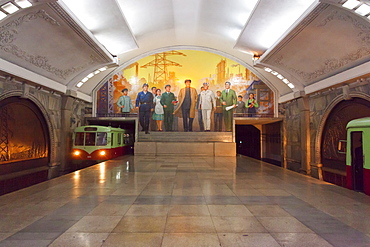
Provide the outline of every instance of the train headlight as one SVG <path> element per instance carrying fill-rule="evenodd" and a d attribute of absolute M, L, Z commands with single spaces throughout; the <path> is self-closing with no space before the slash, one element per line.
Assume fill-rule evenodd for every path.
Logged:
<path fill-rule="evenodd" d="M 80 151 L 76 150 L 75 152 L 74 150 L 74 155 L 76 156 L 80 155 Z"/>
<path fill-rule="evenodd" d="M 104 151 L 100 151 L 100 155 L 103 156 L 107 153 Z"/>

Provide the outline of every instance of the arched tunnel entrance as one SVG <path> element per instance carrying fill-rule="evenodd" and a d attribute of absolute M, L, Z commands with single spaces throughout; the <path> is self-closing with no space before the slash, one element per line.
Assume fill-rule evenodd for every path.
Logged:
<path fill-rule="evenodd" d="M 346 155 L 342 153 L 339 153 L 337 149 L 339 140 L 346 140 L 347 138 L 346 125 L 352 120 L 370 116 L 370 102 L 364 99 L 358 98 L 352 98 L 354 99 L 339 102 L 330 113 L 326 121 L 321 140 L 321 160 L 323 172 L 323 178 L 325 181 L 333 183 L 337 185 L 345 187 L 346 185 Z"/>
<path fill-rule="evenodd" d="M 43 181 L 47 180 L 50 149 L 50 139 L 47 124 L 43 115 L 39 108 L 30 100 L 17 97 L 10 97 L 0 101 L 0 195 L 14 191 Z"/>

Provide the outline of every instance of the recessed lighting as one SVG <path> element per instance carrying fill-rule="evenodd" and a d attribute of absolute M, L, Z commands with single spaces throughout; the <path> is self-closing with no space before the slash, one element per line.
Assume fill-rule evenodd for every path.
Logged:
<path fill-rule="evenodd" d="M 84 78 L 80 81 L 84 82 L 88 81 L 89 78 L 87 77 Z"/>
<path fill-rule="evenodd" d="M 100 70 L 96 70 L 94 73 L 95 75 L 100 73 Z"/>
<path fill-rule="evenodd" d="M 29 1 L 25 0 L 15 0 L 15 3 L 22 8 L 27 8 L 32 6 L 32 5 Z"/>
<path fill-rule="evenodd" d="M 87 75 L 87 78 L 92 78 L 94 75 L 94 73 L 91 73 Z"/>
<path fill-rule="evenodd" d="M 75 86 L 79 88 L 84 84 L 82 81 L 81 81 Z"/>
<path fill-rule="evenodd" d="M 362 4 L 360 7 L 355 10 L 355 12 L 363 16 L 367 15 L 370 11 L 370 6 L 366 4 Z"/>
<path fill-rule="evenodd" d="M 1 6 L 1 8 L 7 12 L 7 13 L 11 14 L 16 12 L 20 9 L 19 8 L 10 2 L 8 3 L 7 3 Z"/>
<path fill-rule="evenodd" d="M 349 9 L 353 9 L 354 8 L 360 4 L 360 2 L 356 0 L 349 0 L 345 2 L 342 6 Z"/>
<path fill-rule="evenodd" d="M 274 71 L 271 72 L 271 73 L 276 76 L 277 74 L 278 76 L 278 72 Z"/>
<path fill-rule="evenodd" d="M 291 83 L 288 81 L 290 80 L 285 79 L 283 79 L 283 82 L 287 84 Z"/>
<path fill-rule="evenodd" d="M 277 77 L 282 80 L 283 79 L 285 78 L 280 74 L 278 74 Z"/>
<path fill-rule="evenodd" d="M 267 67 L 265 67 L 264 70 L 268 72 L 271 72 L 273 70 Z"/>
<path fill-rule="evenodd" d="M 3 12 L 0 11 L 0 20 L 4 19 L 7 15 Z"/>
<path fill-rule="evenodd" d="M 289 83 L 288 86 L 292 89 L 295 87 L 292 83 Z"/>
<path fill-rule="evenodd" d="M 105 67 L 103 67 L 98 70 L 103 71 L 104 71 L 108 68 Z"/>

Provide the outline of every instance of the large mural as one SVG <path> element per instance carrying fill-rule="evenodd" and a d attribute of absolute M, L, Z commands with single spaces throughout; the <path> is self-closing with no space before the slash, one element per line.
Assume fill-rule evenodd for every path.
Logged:
<path fill-rule="evenodd" d="M 224 90 L 224 83 L 227 81 L 231 82 L 231 88 L 235 90 L 237 94 L 243 96 L 244 101 L 248 99 L 249 93 L 255 93 L 259 106 L 256 113 L 260 116 L 266 116 L 273 117 L 274 111 L 274 96 L 272 90 L 254 74 L 249 70 L 240 64 L 232 60 L 217 54 L 203 51 L 187 50 L 179 50 L 158 53 L 141 59 L 118 72 L 111 77 L 98 89 L 96 97 L 96 116 L 119 116 L 120 111 L 116 103 L 121 95 L 121 91 L 126 88 L 129 90 L 128 94 L 131 98 L 134 105 L 138 91 L 139 93 L 143 84 L 148 83 L 150 88 L 154 86 L 163 90 L 165 85 L 170 84 L 172 88 L 171 90 L 176 96 L 184 84 L 185 79 L 192 79 L 191 86 L 195 88 L 200 92 L 200 88 L 204 82 L 208 82 L 213 92 Z M 132 113 L 136 112 L 135 108 Z"/>

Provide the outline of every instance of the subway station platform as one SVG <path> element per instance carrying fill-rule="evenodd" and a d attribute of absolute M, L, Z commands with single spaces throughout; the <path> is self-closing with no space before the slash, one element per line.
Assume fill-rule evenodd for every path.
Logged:
<path fill-rule="evenodd" d="M 104 162 L 0 197 L 0 246 L 127 246 L 273 246 L 346 246 L 370 246 L 370 197 L 275 166 L 245 157 L 189 157 L 159 156 L 155 157 L 141 156 L 125 156 L 117 159 Z"/>

